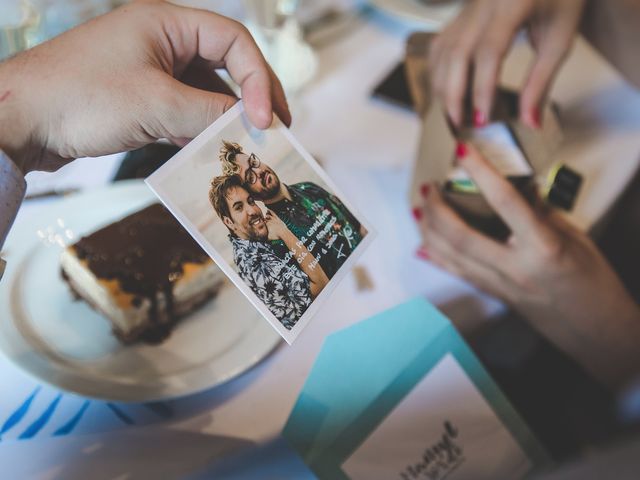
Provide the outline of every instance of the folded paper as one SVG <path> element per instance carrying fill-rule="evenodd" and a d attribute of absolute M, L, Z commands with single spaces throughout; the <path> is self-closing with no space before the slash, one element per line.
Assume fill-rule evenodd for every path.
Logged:
<path fill-rule="evenodd" d="M 343 479 L 348 478 L 449 479 L 518 478 L 547 462 L 548 457 L 518 415 L 449 321 L 425 300 L 416 299 L 336 333 L 327 338 L 284 429 L 284 436 L 319 478 Z"/>

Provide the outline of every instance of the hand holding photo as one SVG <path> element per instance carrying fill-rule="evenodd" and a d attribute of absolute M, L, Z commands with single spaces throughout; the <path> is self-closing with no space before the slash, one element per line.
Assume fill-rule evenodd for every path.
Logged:
<path fill-rule="evenodd" d="M 293 137 L 287 128 L 277 119 L 269 130 L 262 131 L 250 126 L 241 101 L 145 181 L 182 224 L 289 344 L 294 340 L 335 285 L 372 239 L 371 230 L 364 221 L 336 190 L 324 171 Z"/>

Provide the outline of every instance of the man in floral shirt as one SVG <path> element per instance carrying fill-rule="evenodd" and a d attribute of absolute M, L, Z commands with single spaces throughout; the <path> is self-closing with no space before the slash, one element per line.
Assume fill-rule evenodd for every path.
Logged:
<path fill-rule="evenodd" d="M 291 329 L 328 282 L 327 276 L 308 251 L 278 217 L 271 212 L 264 216 L 249 193 L 242 185 L 241 179 L 236 176 L 221 176 L 213 179 L 209 194 L 210 200 L 218 215 L 229 230 L 229 238 L 233 247 L 234 259 L 239 275 L 270 311 L 287 329 Z"/>
<path fill-rule="evenodd" d="M 318 261 L 329 278 L 333 276 L 355 249 L 366 234 L 366 230 L 355 217 L 337 197 L 315 183 L 307 182 L 285 185 L 270 166 L 263 162 L 253 153 L 246 153 L 239 144 L 224 141 L 220 150 L 220 159 L 223 165 L 223 173 L 238 175 L 243 181 L 244 186 L 253 197 L 264 202 L 308 248 Z"/>

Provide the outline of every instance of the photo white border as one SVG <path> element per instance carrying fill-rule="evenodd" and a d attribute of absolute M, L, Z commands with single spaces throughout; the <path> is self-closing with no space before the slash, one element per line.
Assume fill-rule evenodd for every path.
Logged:
<path fill-rule="evenodd" d="M 312 302 L 291 330 L 287 330 L 277 318 L 242 279 L 234 269 L 207 240 L 195 225 L 175 206 L 171 200 L 163 195 L 161 185 L 174 170 L 181 167 L 184 159 L 195 153 L 234 120 L 245 113 L 243 104 L 241 100 L 156 171 L 144 180 L 147 185 L 218 266 L 231 280 L 278 332 L 290 346 L 296 339 L 337 285 L 341 281 L 363 252 L 375 238 L 376 233 L 366 219 L 347 200 L 319 164 L 295 138 L 284 124 L 274 116 L 274 122 L 270 128 L 279 130 L 314 171 L 368 232 L 316 298 Z"/>

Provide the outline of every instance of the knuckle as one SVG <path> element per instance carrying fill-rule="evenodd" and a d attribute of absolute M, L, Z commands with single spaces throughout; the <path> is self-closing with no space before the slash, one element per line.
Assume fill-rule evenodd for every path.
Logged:
<path fill-rule="evenodd" d="M 443 80 L 441 75 L 435 75 L 433 79 L 432 80 L 432 90 L 438 97 L 442 97 L 444 93 L 445 83 Z"/>
<path fill-rule="evenodd" d="M 492 64 L 496 63 L 499 56 L 499 50 L 493 42 L 487 41 L 483 41 L 477 48 L 475 52 L 475 59 L 477 63 L 484 64 Z"/>
<path fill-rule="evenodd" d="M 451 114 L 457 113 L 460 108 L 460 104 L 462 101 L 464 95 L 464 91 L 451 85 L 450 85 L 444 94 L 444 96 L 446 103 L 449 108 Z"/>
<path fill-rule="evenodd" d="M 495 191 L 493 195 L 493 201 L 495 210 L 502 211 L 509 210 L 512 205 L 514 201 L 514 197 L 513 193 L 510 189 L 505 186 L 500 186 L 495 188 Z"/>
<path fill-rule="evenodd" d="M 520 266 L 517 268 L 513 268 L 509 273 L 509 282 L 516 286 L 516 291 L 525 292 L 531 292 L 535 290 L 536 284 L 536 280 L 535 275 L 530 268 Z"/>
<path fill-rule="evenodd" d="M 469 50 L 462 44 L 458 43 L 452 48 L 449 54 L 449 57 L 452 61 L 462 63 L 467 61 L 469 54 Z"/>
<path fill-rule="evenodd" d="M 442 48 L 443 44 L 442 36 L 440 35 L 439 35 L 433 39 L 430 45 L 429 50 L 429 59 L 432 61 L 437 57 L 439 53 L 441 53 Z"/>
<path fill-rule="evenodd" d="M 236 36 L 237 40 L 244 42 L 253 43 L 254 41 L 253 37 L 247 27 L 241 23 L 235 20 L 230 19 L 226 19 L 229 23 L 229 27 L 233 30 Z"/>
<path fill-rule="evenodd" d="M 174 87 L 169 80 L 161 76 L 156 78 L 154 83 L 153 95 L 143 94 L 139 95 L 141 107 L 146 116 L 154 127 L 152 130 L 157 134 L 164 129 L 162 126 L 167 126 L 176 115 L 176 112 L 181 112 L 184 106 L 180 96 L 176 91 Z"/>
<path fill-rule="evenodd" d="M 167 4 L 159 0 L 143 0 L 141 1 L 136 1 L 128 3 L 126 8 L 130 11 L 140 15 L 157 15 L 161 12 L 166 10 Z"/>
<path fill-rule="evenodd" d="M 459 233 L 454 231 L 449 240 L 451 246 L 455 251 L 460 252 L 466 252 L 468 245 L 468 243 L 465 236 Z"/>
<path fill-rule="evenodd" d="M 179 96 L 176 91 L 174 86 L 171 81 L 163 76 L 157 76 L 154 82 L 154 97 L 158 100 L 157 104 L 160 106 L 162 112 L 170 112 L 175 111 L 175 108 L 179 108 Z"/>
<path fill-rule="evenodd" d="M 555 238 L 547 235 L 540 240 L 537 250 L 537 254 L 539 262 L 544 265 L 557 264 L 563 256 L 565 248 L 563 243 L 559 238 Z"/>
<path fill-rule="evenodd" d="M 468 238 L 460 228 L 452 225 L 448 225 L 446 230 L 446 234 L 449 244 L 455 251 L 460 252 L 464 252 L 468 247 Z"/>

